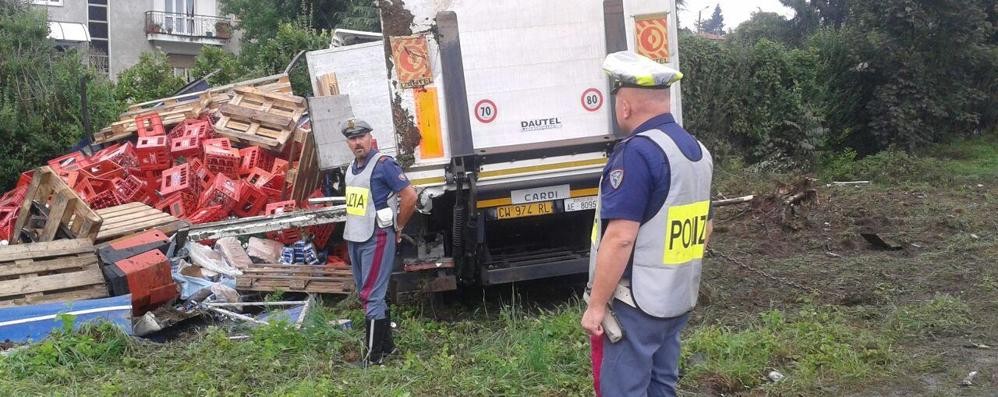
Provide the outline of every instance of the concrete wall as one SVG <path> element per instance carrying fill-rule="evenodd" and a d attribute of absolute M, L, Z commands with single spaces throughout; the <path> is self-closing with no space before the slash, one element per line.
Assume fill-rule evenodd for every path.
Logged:
<path fill-rule="evenodd" d="M 142 53 L 154 50 L 146 38 L 145 29 L 145 12 L 152 10 L 154 0 L 109 0 L 109 39 L 110 73 L 113 79 L 122 71 L 135 64 Z M 82 2 L 86 0 L 75 0 Z"/>
<path fill-rule="evenodd" d="M 49 21 L 68 22 L 72 22 L 86 24 L 88 21 L 87 4 L 87 0 L 63 0 L 63 6 L 49 6 L 37 5 L 38 8 L 46 10 Z"/>

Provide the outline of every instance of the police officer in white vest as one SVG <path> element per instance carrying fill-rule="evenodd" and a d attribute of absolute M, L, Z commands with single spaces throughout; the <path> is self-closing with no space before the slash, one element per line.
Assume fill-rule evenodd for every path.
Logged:
<path fill-rule="evenodd" d="M 700 142 L 675 122 L 671 112 L 670 85 L 683 78 L 680 72 L 631 52 L 619 52 L 608 55 L 603 65 L 613 84 L 616 123 L 627 136 L 615 148 L 603 172 L 592 238 L 587 308 L 580 323 L 591 338 L 595 389 L 600 396 L 675 396 L 680 354 L 680 335 L 697 300 L 704 249 L 711 231 L 710 191 L 713 165 L 710 153 Z"/>
<path fill-rule="evenodd" d="M 374 149 L 370 126 L 362 120 L 350 119 L 343 123 L 341 131 L 355 157 L 345 173 L 347 216 L 343 235 L 348 244 L 348 252 L 359 298 L 365 310 L 365 338 L 367 350 L 364 363 L 380 365 L 384 359 L 395 351 L 392 335 L 390 316 L 385 298 L 394 263 L 396 248 L 401 239 L 401 232 L 414 212 L 417 195 L 398 163 L 392 158 Z"/>

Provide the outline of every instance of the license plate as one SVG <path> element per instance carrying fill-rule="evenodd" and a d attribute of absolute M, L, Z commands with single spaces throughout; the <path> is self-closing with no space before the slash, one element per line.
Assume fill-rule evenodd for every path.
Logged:
<path fill-rule="evenodd" d="M 586 210 L 595 210 L 597 205 L 598 198 L 595 196 L 591 196 L 589 197 L 585 197 L 568 199 L 564 200 L 564 204 L 565 212 L 570 212 Z"/>
<path fill-rule="evenodd" d="M 533 203 L 514 205 L 500 207 L 496 208 L 497 218 L 501 220 L 542 215 L 554 213 L 554 207 L 553 202 L 540 202 L 538 203 Z"/>

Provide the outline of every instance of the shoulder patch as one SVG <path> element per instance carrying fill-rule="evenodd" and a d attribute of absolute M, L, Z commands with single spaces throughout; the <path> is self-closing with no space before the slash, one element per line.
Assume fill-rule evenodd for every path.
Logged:
<path fill-rule="evenodd" d="M 615 189 L 619 188 L 623 180 L 624 176 L 624 169 L 614 169 L 609 174 L 609 179 L 611 186 Z"/>
<path fill-rule="evenodd" d="M 398 179 L 401 181 L 406 181 L 408 180 L 405 174 L 404 173 L 400 173 L 398 176 Z"/>

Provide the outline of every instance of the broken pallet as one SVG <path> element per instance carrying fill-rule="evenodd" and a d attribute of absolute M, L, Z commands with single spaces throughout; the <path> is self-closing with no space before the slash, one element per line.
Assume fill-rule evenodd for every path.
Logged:
<path fill-rule="evenodd" d="M 250 87 L 236 87 L 231 101 L 220 108 L 220 117 L 215 126 L 216 133 L 238 142 L 248 145 L 257 145 L 279 153 L 294 131 L 299 120 L 306 111 L 305 98 L 279 93 L 269 93 Z"/>
<path fill-rule="evenodd" d="M 96 212 L 103 220 L 103 224 L 96 236 L 96 242 L 104 241 L 132 234 L 152 228 L 156 228 L 167 234 L 171 234 L 186 224 L 173 216 L 142 203 L 134 202 L 127 204 L 101 209 Z"/>
<path fill-rule="evenodd" d="M 105 281 L 98 264 L 98 259 L 91 241 L 86 239 L 74 239 L 0 247 L 0 307 L 58 301 L 69 301 L 104 297 L 108 296 Z"/>
<path fill-rule="evenodd" d="M 101 218 L 47 165 L 36 170 L 17 218 L 11 243 L 45 242 L 63 238 L 75 238 L 94 239 L 101 226 Z"/>
<path fill-rule="evenodd" d="M 346 269 L 337 269 L 323 266 L 291 265 L 256 265 L 243 270 L 243 275 L 236 278 L 236 289 L 246 291 L 260 291 L 264 292 L 273 291 L 320 293 L 343 294 L 348 294 L 354 290 L 354 282 L 351 271 Z"/>
<path fill-rule="evenodd" d="M 205 94 L 197 99 L 189 101 L 173 103 L 172 105 L 164 105 L 151 110 L 139 112 L 126 112 L 121 115 L 119 121 L 113 123 L 108 127 L 96 132 L 93 139 L 94 143 L 101 144 L 128 138 L 134 135 L 138 129 L 134 117 L 155 113 L 159 115 L 163 126 L 167 129 L 188 119 L 198 118 L 201 113 L 211 104 L 211 97 Z"/>
<path fill-rule="evenodd" d="M 306 200 L 313 191 L 320 185 L 322 174 L 319 168 L 318 154 L 314 136 L 311 130 L 302 128 L 296 132 L 293 142 L 291 162 L 294 166 L 288 171 L 286 179 L 287 188 L 290 193 L 290 198 L 298 202 Z"/>

